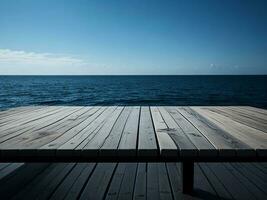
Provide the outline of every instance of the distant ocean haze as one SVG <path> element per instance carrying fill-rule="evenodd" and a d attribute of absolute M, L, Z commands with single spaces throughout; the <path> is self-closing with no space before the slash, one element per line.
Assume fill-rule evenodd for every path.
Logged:
<path fill-rule="evenodd" d="M 73 105 L 77 106 L 104 105 L 164 105 L 168 106 L 175 105 L 181 106 L 190 105 L 202 105 L 206 106 L 219 105 L 246 105 L 267 108 L 267 76 L 0 76 L 0 108 L 1 110 L 13 107 L 32 105 Z"/>

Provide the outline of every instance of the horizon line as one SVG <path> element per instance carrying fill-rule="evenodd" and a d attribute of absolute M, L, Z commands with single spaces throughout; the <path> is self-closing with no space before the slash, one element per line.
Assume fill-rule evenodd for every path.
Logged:
<path fill-rule="evenodd" d="M 85 74 L 77 74 L 73 75 L 69 74 L 0 74 L 0 76 L 266 76 L 267 74 Z"/>

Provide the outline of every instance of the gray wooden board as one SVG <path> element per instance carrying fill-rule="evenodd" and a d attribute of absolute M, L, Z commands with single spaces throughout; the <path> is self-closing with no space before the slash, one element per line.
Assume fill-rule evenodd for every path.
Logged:
<path fill-rule="evenodd" d="M 84 108 L 68 116 L 65 121 L 64 121 L 56 126 L 57 127 L 52 127 L 40 130 L 31 134 L 30 141 L 24 142 L 26 141 L 24 141 L 19 144 L 23 147 L 20 148 L 32 148 L 37 149 L 44 145 L 48 144 L 57 139 L 62 135 L 75 127 L 85 120 L 86 115 L 88 111 L 86 108 Z M 75 131 L 72 132 L 75 133 Z"/>
<path fill-rule="evenodd" d="M 158 153 L 157 140 L 153 124 L 149 107 L 141 107 L 140 118 L 139 122 L 139 126 L 138 149 L 138 155 L 141 156 L 156 156 Z"/>
<path fill-rule="evenodd" d="M 39 184 L 42 180 L 46 178 L 47 174 L 55 168 L 57 164 L 51 164 L 43 171 L 37 177 L 36 175 L 35 179 L 28 184 L 23 187 L 22 188 L 19 192 L 15 192 L 17 193 L 12 197 L 12 200 L 25 200 L 29 199 L 28 195 L 31 193 L 33 193 L 33 188 L 35 188 L 35 186 Z"/>
<path fill-rule="evenodd" d="M 166 166 L 165 168 L 165 163 L 148 163 L 147 172 L 147 194 L 148 198 L 146 199 L 154 199 L 152 200 L 161 199 L 172 199 L 172 196 L 171 189 L 167 173 Z"/>
<path fill-rule="evenodd" d="M 252 111 L 258 113 L 262 114 L 267 116 L 267 112 L 266 109 L 259 108 L 247 106 L 243 106 L 242 108 L 244 108 L 244 109 Z"/>
<path fill-rule="evenodd" d="M 67 195 L 63 198 L 67 200 L 67 199 L 71 200 L 74 199 L 78 199 L 78 198 L 80 194 L 83 189 L 84 186 L 91 176 L 95 168 L 96 164 L 94 163 L 87 163 L 87 166 L 86 166 L 70 189 L 67 194 Z"/>
<path fill-rule="evenodd" d="M 115 107 L 110 107 L 105 111 L 107 112 L 102 113 L 99 118 L 96 119 L 92 125 L 94 127 L 89 127 L 89 129 L 86 129 L 85 132 L 82 132 L 82 137 L 78 136 L 78 141 L 76 141 L 75 142 L 76 138 L 74 138 L 75 149 L 80 150 L 81 150 L 81 152 L 87 155 L 89 154 L 83 150 L 86 145 L 98 134 L 100 130 L 104 129 L 107 125 L 104 128 L 104 126 L 108 120 L 109 122 L 111 117 L 114 121 L 114 117 L 112 117 L 114 113 L 117 109 L 117 107 L 113 106 Z M 95 150 L 91 150 L 92 154 L 96 154 Z M 78 142 L 78 145 L 76 145 L 76 142 Z M 109 124 L 110 126 L 110 123 Z"/>
<path fill-rule="evenodd" d="M 232 165 L 237 170 L 244 176 L 248 178 L 249 178 L 250 181 L 256 185 L 257 185 L 258 188 L 262 190 L 261 191 L 265 192 L 265 194 L 267 194 L 266 191 L 267 186 L 267 182 L 263 180 L 261 179 L 263 178 L 261 178 L 256 175 L 244 165 L 239 163 L 234 163 L 236 164 Z"/>
<path fill-rule="evenodd" d="M 58 151 L 61 152 L 63 156 L 64 155 L 64 151 L 66 151 L 74 149 L 79 147 L 82 147 L 78 149 L 81 149 L 87 144 L 91 137 L 97 133 L 98 128 L 102 126 L 107 117 L 111 114 L 114 109 L 115 108 L 103 108 L 102 112 L 98 113 L 100 114 L 96 116 L 95 120 L 91 123 L 84 129 L 77 134 L 64 144 L 58 148 L 62 151 Z"/>
<path fill-rule="evenodd" d="M 1 131 L 8 130 L 11 128 L 19 127 L 25 125 L 32 123 L 47 116 L 53 115 L 55 113 L 60 112 L 58 111 L 65 109 L 62 107 L 46 107 L 48 108 L 44 108 L 37 110 L 36 110 L 33 112 L 31 112 L 24 114 L 19 118 L 17 117 L 12 120 L 9 121 L 2 125 L 0 128 Z M 9 125 L 12 124 L 12 126 Z M 14 125 L 15 123 L 15 127 Z"/>
<path fill-rule="evenodd" d="M 137 141 L 138 135 L 138 127 L 139 121 L 140 107 L 133 107 L 131 112 L 128 118 L 123 131 L 118 148 L 119 150 L 117 155 L 119 156 L 123 156 L 127 157 L 132 156 L 136 156 Z"/>
<path fill-rule="evenodd" d="M 232 199 L 233 197 L 228 191 L 222 183 L 217 177 L 208 167 L 206 163 L 200 163 L 199 166 L 201 170 L 205 175 L 210 183 L 211 184 L 218 195 L 219 198 L 224 199 Z"/>
<path fill-rule="evenodd" d="M 208 108 L 192 107 L 193 111 L 194 110 L 204 117 L 207 118 L 214 123 L 219 127 L 230 134 L 234 137 L 239 138 L 237 139 L 245 143 L 252 148 L 258 151 L 258 155 L 261 156 L 266 156 L 267 154 L 266 150 L 267 146 L 267 134 L 261 131 L 250 127 L 235 121 L 229 118 L 219 114 L 215 112 L 210 111 Z"/>
<path fill-rule="evenodd" d="M 34 163 L 30 163 L 28 164 L 24 164 L 22 167 L 16 168 L 14 174 L 9 177 L 3 180 L 1 180 L 0 189 L 1 198 L 4 199 L 8 199 L 13 195 L 15 194 L 13 190 L 15 188 L 19 191 L 26 185 L 36 178 L 48 165 L 47 163 L 40 163 L 36 164 Z"/>
<path fill-rule="evenodd" d="M 0 124 L 5 123 L 7 121 L 12 121 L 16 119 L 22 119 L 25 115 L 26 114 L 30 114 L 34 112 L 37 112 L 44 109 L 47 109 L 47 107 L 43 107 L 39 106 L 41 107 L 32 107 L 24 108 L 20 110 L 15 110 L 12 112 L 8 110 L 7 112 L 6 110 L 7 113 L 4 112 L 6 111 L 2 111 L 0 114 Z"/>
<path fill-rule="evenodd" d="M 224 131 L 218 127 L 216 125 L 193 110 L 191 108 L 183 107 L 184 108 L 179 108 L 179 110 L 187 119 L 189 121 L 214 145 L 218 150 L 219 148 L 219 156 L 225 157 L 226 156 L 234 156 L 237 154 L 241 156 L 243 154 L 242 153 L 249 156 L 255 155 L 255 152 L 247 145 L 241 141 Z M 244 151 L 235 151 L 238 149 L 242 150 Z"/>
<path fill-rule="evenodd" d="M 121 185 L 118 198 L 120 200 L 128 199 L 132 199 L 134 190 L 135 182 L 136 173 L 137 167 L 137 163 L 126 163 L 126 169 L 124 173 L 123 179 Z"/>
<path fill-rule="evenodd" d="M 28 190 L 31 192 L 26 192 L 28 191 L 26 187 L 25 189 L 26 190 L 24 193 L 22 189 L 22 196 L 25 195 L 23 198 L 24 199 L 37 199 L 38 195 L 44 191 L 44 188 L 46 188 L 60 172 L 64 170 L 64 168 L 68 165 L 64 163 L 59 163 L 61 164 L 56 164 L 51 170 L 47 171 L 47 170 L 43 173 L 45 173 L 44 177 L 39 180 L 36 184 L 32 185 L 32 187 Z M 20 196 L 21 195 L 17 196 L 20 197 Z"/>
<path fill-rule="evenodd" d="M 105 199 L 107 200 L 118 199 L 132 199 L 134 189 L 137 165 L 136 163 L 119 163 L 117 168 L 112 178 L 112 180 L 108 191 Z"/>
<path fill-rule="evenodd" d="M 201 156 L 212 157 L 217 156 L 218 153 L 215 147 L 198 131 L 184 116 L 180 113 L 178 109 L 173 107 L 169 107 L 168 110 L 173 117 L 173 118 L 176 122 L 181 128 L 182 130 L 186 135 L 198 149 L 198 155 Z"/>
<path fill-rule="evenodd" d="M 267 120 L 255 119 L 255 117 L 251 118 L 244 114 L 240 113 L 238 113 L 235 109 L 231 109 L 223 107 L 218 107 L 214 108 L 210 108 L 208 109 L 218 113 L 219 114 L 223 115 L 233 120 L 251 127 L 262 131 L 266 133 L 267 131 Z"/>
<path fill-rule="evenodd" d="M 194 191 L 193 195 L 186 195 L 182 193 L 180 163 L 119 163 L 118 165 L 114 163 L 90 164 L 85 163 L 69 164 L 64 163 L 58 164 L 33 163 L 24 165 L 13 172 L 8 178 L 0 179 L 0 187 L 1 197 L 5 199 L 50 199 L 56 197 L 60 199 L 80 199 L 80 197 L 88 199 L 119 199 L 121 194 L 122 199 L 206 199 L 266 199 L 266 174 L 254 167 L 253 163 L 234 163 L 230 164 L 214 163 L 205 163 L 195 164 L 195 176 Z M 266 173 L 265 163 L 256 164 L 262 167 Z"/>
<path fill-rule="evenodd" d="M 72 186 L 79 177 L 79 176 L 82 172 L 86 166 L 88 164 L 86 163 L 78 163 L 60 184 L 57 188 L 53 193 L 51 197 L 49 198 L 52 199 L 57 200 L 64 199 L 67 194 L 67 193 L 71 188 Z"/>
<path fill-rule="evenodd" d="M 125 107 L 117 120 L 114 125 L 109 135 L 106 139 L 104 143 L 101 147 L 100 152 L 100 156 L 115 156 L 117 155 L 115 151 L 114 153 L 114 149 L 117 149 L 119 145 L 120 140 L 127 120 L 128 120 L 129 115 L 131 112 L 132 108 L 130 107 Z"/>
<path fill-rule="evenodd" d="M 2 155 L 10 153 L 12 151 L 3 151 L 3 149 L 13 149 L 12 154 L 10 155 L 17 156 L 31 156 L 36 153 L 38 147 L 42 145 L 44 142 L 49 141 L 52 139 L 50 138 L 56 137 L 58 133 L 56 132 L 56 128 L 51 130 L 51 126 L 54 127 L 59 126 L 61 125 L 60 120 L 64 119 L 66 120 L 70 119 L 74 114 L 75 117 L 75 112 L 78 112 L 82 110 L 80 109 L 71 110 L 71 111 L 66 115 L 65 114 L 63 118 L 54 120 L 57 122 L 50 124 L 45 127 L 40 128 L 35 127 L 35 131 L 34 131 L 23 133 L 17 137 L 11 139 L 1 144 L 0 145 L 1 148 L 3 148 L 1 152 Z M 24 149 L 24 151 L 19 151 L 20 149 Z M 25 150 L 28 149 L 27 151 Z"/>
<path fill-rule="evenodd" d="M 17 110 L 0 112 L 1 119 L 5 121 L 0 128 L 0 158 L 19 158 L 23 159 L 29 157 L 33 160 L 35 155 L 40 159 L 50 156 L 54 159 L 74 156 L 78 159 L 95 158 L 109 158 L 130 159 L 151 159 L 166 158 L 181 159 L 185 158 L 198 159 L 232 159 L 244 158 L 267 159 L 267 140 L 265 110 L 251 107 L 202 107 L 196 106 L 192 107 L 158 106 L 147 107 L 133 106 L 83 107 L 79 106 L 75 107 L 55 106 L 50 107 L 44 106 L 43 107 L 23 108 Z"/>
<path fill-rule="evenodd" d="M 157 107 L 151 107 L 151 112 L 154 125 L 157 138 L 159 146 L 161 156 L 165 156 L 169 157 L 169 156 L 173 157 L 177 157 L 179 152 L 178 148 L 173 140 L 169 135 L 168 132 L 168 128 L 161 115 Z"/>
<path fill-rule="evenodd" d="M 213 187 L 205 177 L 205 175 L 197 163 L 196 165 L 195 163 L 194 168 L 195 173 L 194 176 L 194 194 L 198 197 L 202 199 L 211 199 L 209 200 L 219 199 L 219 198 Z"/>
<path fill-rule="evenodd" d="M 104 143 L 106 139 L 109 135 L 113 127 L 117 120 L 123 109 L 122 107 L 117 107 L 112 116 L 109 118 L 107 120 L 98 132 L 83 148 L 83 155 L 88 156 L 97 156 L 99 150 Z"/>
<path fill-rule="evenodd" d="M 44 200 L 49 199 L 54 192 L 55 190 L 62 182 L 70 173 L 75 166 L 77 164 L 73 163 L 68 163 L 64 168 L 64 169 L 57 174 L 49 183 L 49 184 L 44 187 L 37 197 L 37 199 Z"/>
<path fill-rule="evenodd" d="M 102 111 L 99 107 L 95 107 L 91 109 L 83 115 L 82 116 L 80 120 L 76 120 L 77 122 L 70 128 L 66 128 L 66 126 L 63 130 L 59 130 L 62 134 L 54 140 L 40 147 L 40 149 L 44 150 L 47 149 L 56 149 L 58 148 L 72 138 L 77 134 L 88 126 L 98 115 Z"/>
<path fill-rule="evenodd" d="M 113 175 L 113 173 L 117 164 L 113 163 L 101 163 L 97 165 L 95 170 L 91 177 L 87 183 L 80 197 L 81 200 L 84 199 L 96 199 L 94 200 L 102 199 L 105 197 L 105 193 L 108 188 L 109 182 L 110 182 Z"/>
<path fill-rule="evenodd" d="M 14 130 L 13 129 L 8 131 L 6 135 L 0 138 L 0 143 L 2 143 L 8 140 L 9 140 L 8 143 L 10 143 L 10 140 L 14 139 L 17 140 L 17 138 L 22 136 L 26 135 L 26 136 L 34 131 L 37 131 L 42 129 L 48 127 L 59 124 L 59 123 L 71 114 L 77 111 L 77 108 L 74 108 L 74 109 L 67 110 L 69 111 L 63 110 L 63 111 L 38 121 L 37 123 L 24 125 L 26 126 L 19 127 Z"/>
<path fill-rule="evenodd" d="M 255 198 L 256 199 L 267 199 L 267 197 L 266 193 L 263 193 L 266 191 L 261 191 L 255 184 L 248 179 L 246 178 L 248 177 L 243 176 L 243 174 L 236 170 L 235 169 L 231 164 L 227 163 L 225 163 L 224 166 L 241 182 L 244 186 Z"/>
<path fill-rule="evenodd" d="M 238 106 L 232 107 L 234 106 L 231 106 L 227 107 L 221 107 L 222 109 L 226 109 L 230 110 L 236 114 L 237 114 L 243 117 L 248 118 L 256 122 L 258 121 L 259 122 L 266 124 L 267 119 L 267 115 L 262 114 L 254 111 L 248 110 L 242 107 Z"/>
<path fill-rule="evenodd" d="M 159 110 L 163 119 L 167 126 L 167 129 L 168 133 L 174 141 L 179 149 L 180 156 L 183 157 L 192 157 L 197 156 L 198 152 L 198 150 L 196 147 L 189 138 L 183 131 L 170 114 L 164 107 L 159 107 Z M 172 112 L 171 109 L 170 112 Z"/>
<path fill-rule="evenodd" d="M 254 197 L 246 188 L 242 187 L 239 185 L 243 183 L 240 180 L 233 176 L 233 174 L 225 168 L 226 167 L 220 164 L 222 163 L 213 163 L 209 165 L 209 167 L 218 178 L 219 179 L 224 183 L 224 187 L 227 188 L 227 189 L 235 199 L 254 199 Z"/>
<path fill-rule="evenodd" d="M 31 114 L 29 118 L 29 120 L 25 121 L 22 123 L 18 123 L 20 122 L 15 119 L 14 122 L 11 122 L 0 128 L 2 134 L 0 136 L 2 137 L 9 134 L 10 133 L 17 131 L 15 130 L 20 130 L 26 128 L 35 123 L 37 123 L 43 118 L 53 115 L 57 113 L 61 110 L 61 111 L 65 109 L 63 108 L 54 110 L 56 109 L 50 110 L 52 109 L 46 109 L 43 113 Z M 24 120 L 24 117 L 23 118 Z"/>
<path fill-rule="evenodd" d="M 147 187 L 146 189 L 147 183 L 146 168 L 147 164 L 145 163 L 138 163 L 138 166 L 136 175 L 136 179 L 134 192 L 133 199 L 136 200 L 145 200 L 147 197 L 146 193 L 147 191 Z"/>

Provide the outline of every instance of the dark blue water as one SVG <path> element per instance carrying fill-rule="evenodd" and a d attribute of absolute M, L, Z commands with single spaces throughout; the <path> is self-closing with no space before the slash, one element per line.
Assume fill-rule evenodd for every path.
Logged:
<path fill-rule="evenodd" d="M 29 105 L 247 105 L 267 108 L 267 76 L 0 76 L 0 109 Z"/>

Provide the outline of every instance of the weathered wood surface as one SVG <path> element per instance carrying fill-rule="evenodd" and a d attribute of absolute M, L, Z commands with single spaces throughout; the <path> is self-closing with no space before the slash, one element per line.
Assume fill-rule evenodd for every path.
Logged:
<path fill-rule="evenodd" d="M 267 199 L 267 163 L 198 163 L 194 165 L 195 171 L 195 183 L 194 192 L 190 195 L 186 195 L 182 193 L 182 187 L 180 163 L 56 163 L 45 164 L 41 163 L 30 164 L 16 163 L 11 164 L 5 163 L 0 163 L 0 189 L 1 199 L 10 199 L 14 200 L 29 199 L 66 199 L 70 200 L 79 199 L 105 199 L 142 200 L 149 199 L 153 200 L 160 199 L 172 199 L 176 200 L 185 199 L 191 200 L 208 199 L 247 200 L 256 199 L 263 200 Z"/>
<path fill-rule="evenodd" d="M 88 161 L 92 162 L 101 161 L 115 162 L 120 161 L 176 161 L 189 159 L 196 161 L 267 161 L 267 110 L 245 106 L 209 107 L 149 106 L 112 106 L 108 107 L 102 106 L 85 107 L 47 106 L 39 106 L 37 107 L 27 107 L 12 109 L 0 112 L 0 161 Z"/>

